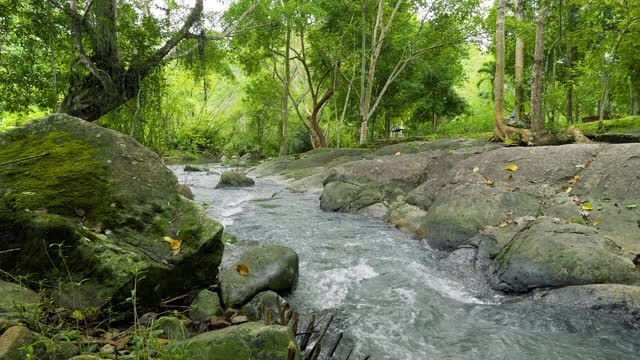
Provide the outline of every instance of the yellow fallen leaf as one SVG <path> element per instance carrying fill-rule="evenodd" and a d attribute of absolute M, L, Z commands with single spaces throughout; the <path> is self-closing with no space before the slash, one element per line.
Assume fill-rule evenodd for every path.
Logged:
<path fill-rule="evenodd" d="M 512 171 L 516 171 L 518 170 L 518 166 L 515 164 L 510 164 L 506 166 L 505 165 L 505 170 Z"/>
<path fill-rule="evenodd" d="M 533 154 L 531 155 L 535 154 L 535 150 L 531 149 L 533 150 L 530 150 L 530 154 Z"/>
<path fill-rule="evenodd" d="M 582 208 L 582 210 L 588 211 L 592 211 L 593 209 L 593 208 L 592 204 L 588 203 L 584 203 L 581 208 Z"/>
<path fill-rule="evenodd" d="M 181 247 L 182 241 L 180 240 L 170 238 L 172 237 L 166 236 L 164 238 L 165 242 L 166 241 L 170 244 L 171 250 L 175 251 L 179 251 Z"/>
<path fill-rule="evenodd" d="M 572 187 L 568 187 L 565 191 L 566 193 L 570 193 L 572 191 Z"/>
<path fill-rule="evenodd" d="M 599 220 L 595 220 L 593 223 L 594 226 L 597 226 L 601 224 L 601 221 Z"/>
<path fill-rule="evenodd" d="M 500 228 L 506 228 L 508 225 L 508 223 L 504 221 L 503 221 L 499 223 L 498 226 Z"/>
<path fill-rule="evenodd" d="M 475 173 L 480 171 L 479 167 L 475 167 L 473 170 L 474 174 Z"/>
<path fill-rule="evenodd" d="M 397 152 L 396 151 L 395 156 L 400 156 L 401 154 L 401 152 Z"/>
<path fill-rule="evenodd" d="M 245 264 L 237 264 L 235 267 L 239 274 L 243 276 L 247 276 L 249 273 L 249 269 L 247 265 Z"/>

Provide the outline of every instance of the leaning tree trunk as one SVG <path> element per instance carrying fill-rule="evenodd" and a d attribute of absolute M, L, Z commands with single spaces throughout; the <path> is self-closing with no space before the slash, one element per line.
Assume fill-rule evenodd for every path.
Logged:
<path fill-rule="evenodd" d="M 522 120 L 524 111 L 524 43 L 521 32 L 523 30 L 518 28 L 516 42 L 515 67 L 515 119 L 518 121 Z M 524 19 L 524 14 L 525 0 L 518 0 L 516 7 L 516 17 L 518 25 L 522 27 Z"/>
<path fill-rule="evenodd" d="M 291 24 L 290 19 L 288 16 L 286 22 L 287 23 L 286 28 L 287 31 L 285 49 L 285 68 L 283 88 L 284 88 L 284 92 L 282 100 L 282 108 L 280 132 L 280 141 L 279 156 L 286 156 L 288 152 L 288 122 L 289 106 L 288 99 L 289 101 L 290 83 L 291 78 L 290 71 L 290 60 L 291 38 Z"/>
<path fill-rule="evenodd" d="M 496 138 L 505 139 L 504 103 L 504 83 L 505 61 L 505 0 L 498 0 L 496 31 L 496 69 L 494 82 L 495 122 L 495 127 L 494 131 Z"/>

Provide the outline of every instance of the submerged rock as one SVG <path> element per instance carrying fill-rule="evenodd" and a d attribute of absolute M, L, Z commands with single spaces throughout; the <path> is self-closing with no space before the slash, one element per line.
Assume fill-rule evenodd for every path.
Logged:
<path fill-rule="evenodd" d="M 248 271 L 247 275 L 241 275 L 239 271 L 233 268 L 223 270 L 220 275 L 220 283 L 222 296 L 224 304 L 227 308 L 236 308 L 240 307 L 249 301 L 257 294 L 263 291 L 269 290 L 280 292 L 291 290 L 298 278 L 298 271 L 299 261 L 298 256 L 292 249 L 277 245 L 265 245 L 250 248 L 240 258 L 237 264 L 246 266 Z"/>
<path fill-rule="evenodd" d="M 226 171 L 221 174 L 220 179 L 216 187 L 216 188 L 233 187 L 246 187 L 255 185 L 254 180 L 247 176 L 239 172 L 235 171 Z"/>
<path fill-rule="evenodd" d="M 5 163 L 0 174 L 0 259 L 4 270 L 17 275 L 30 274 L 56 287 L 59 278 L 70 279 L 54 294 L 62 306 L 74 308 L 101 307 L 111 300 L 111 304 L 123 304 L 137 280 L 138 302 L 142 306 L 156 304 L 163 298 L 179 295 L 193 288 L 208 286 L 216 276 L 223 249 L 221 240 L 222 226 L 207 217 L 199 205 L 179 195 L 177 178 L 161 162 L 157 154 L 145 148 L 130 137 L 66 115 L 57 114 L 33 121 L 22 127 L 0 134 L 0 162 Z M 174 250 L 164 237 L 181 240 Z M 68 273 L 60 274 L 56 269 L 68 269 Z M 9 254 L 2 250 L 20 249 Z"/>
<path fill-rule="evenodd" d="M 247 359 L 278 360 L 287 359 L 288 347 L 292 341 L 295 345 L 295 340 L 287 326 L 271 325 L 267 326 L 259 323 L 251 322 L 197 335 L 179 346 L 184 348 L 190 359 L 198 360 L 231 359 Z M 296 359 L 300 359 L 300 351 L 296 351 Z"/>
<path fill-rule="evenodd" d="M 605 311 L 613 315 L 621 317 L 627 321 L 633 323 L 640 322 L 640 287 L 636 286 L 613 284 L 596 284 L 594 285 L 570 286 L 557 289 L 539 291 L 535 292 L 533 298 L 535 302 L 553 305 L 562 305 L 593 310 Z"/>

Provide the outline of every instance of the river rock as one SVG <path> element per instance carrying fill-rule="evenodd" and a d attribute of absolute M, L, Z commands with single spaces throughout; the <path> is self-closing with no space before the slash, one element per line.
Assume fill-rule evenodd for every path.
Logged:
<path fill-rule="evenodd" d="M 269 312 L 272 322 L 282 325 L 287 325 L 280 322 L 280 310 L 281 306 L 286 313 L 288 308 L 288 304 L 286 300 L 276 293 L 272 291 L 266 291 L 258 294 L 249 302 L 240 309 L 248 318 L 250 320 L 254 321 L 263 319 L 263 315 L 262 311 L 263 305 L 268 312 Z"/>
<path fill-rule="evenodd" d="M 27 353 L 25 347 L 33 345 L 39 357 L 44 355 L 44 346 L 42 343 L 38 343 L 38 336 L 35 334 L 25 326 L 18 325 L 8 328 L 0 337 L 0 359 L 5 360 L 22 360 L 27 357 Z"/>
<path fill-rule="evenodd" d="M 238 263 L 248 266 L 249 273 L 245 276 L 241 275 L 236 269 L 230 268 L 223 270 L 220 275 L 221 292 L 224 304 L 227 308 L 239 308 L 260 292 L 270 290 L 277 292 L 289 291 L 293 287 L 298 277 L 299 258 L 296 252 L 289 248 L 277 245 L 266 245 L 249 248 L 240 258 Z"/>
<path fill-rule="evenodd" d="M 545 304 L 570 306 L 576 308 L 580 308 L 603 311 L 622 318 L 631 323 L 638 323 L 640 320 L 640 287 L 636 286 L 613 284 L 592 284 L 594 285 L 569 286 L 557 289 L 536 291 L 533 296 L 534 302 Z"/>
<path fill-rule="evenodd" d="M 195 298 L 190 307 L 189 318 L 194 321 L 205 321 L 216 315 L 222 315 L 223 309 L 220 303 L 220 300 L 217 293 L 207 290 L 203 290 Z"/>
<path fill-rule="evenodd" d="M 190 200 L 194 200 L 195 197 L 189 185 L 185 184 L 180 184 L 179 187 L 179 193 L 186 198 Z"/>
<path fill-rule="evenodd" d="M 208 286 L 216 276 L 223 249 L 221 240 L 222 226 L 207 217 L 201 206 L 179 195 L 177 178 L 162 163 L 158 155 L 139 144 L 131 137 L 67 115 L 57 114 L 27 123 L 22 127 L 0 134 L 0 162 L 15 162 L 4 165 L 0 177 L 0 259 L 4 270 L 17 275 L 33 275 L 55 286 L 59 278 L 72 279 L 55 294 L 60 305 L 71 308 L 101 307 L 110 300 L 112 304 L 124 304 L 137 278 L 137 294 L 145 294 L 137 300 L 140 306 L 157 304 L 162 298 L 177 296 L 195 288 Z M 170 244 L 163 239 L 167 236 L 182 241 L 179 251 L 172 250 Z M 56 269 L 68 269 L 69 273 L 59 274 Z M 9 249 L 21 249 L 6 253 Z"/>
<path fill-rule="evenodd" d="M 33 308 L 39 306 L 40 298 L 38 294 L 31 290 L 16 284 L 10 283 L 0 280 L 0 319 L 14 319 L 18 317 L 18 312 L 24 311 L 28 311 Z"/>
<path fill-rule="evenodd" d="M 189 338 L 190 334 L 183 321 L 177 318 L 168 316 L 165 316 L 158 318 L 154 325 L 155 328 L 163 331 L 164 335 L 170 340 L 185 340 Z"/>
<path fill-rule="evenodd" d="M 558 223 L 549 218 L 541 217 L 507 243 L 494 259 L 491 279 L 496 288 L 505 292 L 522 293 L 537 288 L 606 283 L 626 284 L 637 282 L 640 278 L 636 265 L 626 255 L 613 241 L 601 235 L 595 228 L 577 224 Z"/>
<path fill-rule="evenodd" d="M 235 187 L 247 187 L 255 185 L 254 180 L 242 173 L 235 171 L 226 171 L 221 173 L 220 179 L 216 187 L 216 188 Z"/>
<path fill-rule="evenodd" d="M 185 165 L 183 171 L 188 172 L 207 172 L 209 171 L 208 168 L 204 167 L 205 166 L 189 165 Z"/>
<path fill-rule="evenodd" d="M 183 346 L 190 359 L 200 360 L 229 359 L 247 359 L 278 360 L 287 359 L 288 347 L 291 341 L 295 344 L 295 340 L 287 326 L 271 325 L 267 326 L 260 323 L 251 322 L 197 335 L 179 346 Z M 296 351 L 296 359 L 300 359 L 300 351 Z"/>

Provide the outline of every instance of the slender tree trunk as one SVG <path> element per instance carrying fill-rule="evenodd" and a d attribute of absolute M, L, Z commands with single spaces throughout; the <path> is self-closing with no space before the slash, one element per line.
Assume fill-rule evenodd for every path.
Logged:
<path fill-rule="evenodd" d="M 573 92 L 574 88 L 573 79 L 573 49 L 571 44 L 568 43 L 565 56 L 566 76 L 566 82 L 567 86 L 566 93 L 566 98 L 565 115 L 568 123 L 574 123 L 573 114 Z"/>
<path fill-rule="evenodd" d="M 517 32 L 516 43 L 515 66 L 515 117 L 516 121 L 522 120 L 524 111 L 524 100 L 525 96 L 524 91 L 524 41 L 522 37 L 522 28 L 519 28 Z M 523 27 L 524 17 L 525 0 L 517 0 L 516 11 L 516 19 L 519 27 Z"/>
<path fill-rule="evenodd" d="M 364 109 L 365 94 L 366 78 L 366 69 L 367 63 L 366 52 L 367 54 L 366 45 L 366 9 L 367 0 L 361 0 L 361 59 L 360 94 L 360 120 L 361 126 L 360 128 L 359 139 L 362 143 L 363 135 L 363 130 L 366 137 L 366 131 L 368 119 L 366 116 Z"/>
<path fill-rule="evenodd" d="M 284 92 L 282 100 L 282 114 L 280 132 L 280 143 L 279 156 L 286 156 L 288 152 L 288 122 L 289 104 L 288 104 L 290 88 L 290 72 L 291 28 L 290 18 L 287 18 L 287 29 L 285 55 L 285 67 L 283 88 Z"/>
<path fill-rule="evenodd" d="M 497 12 L 496 35 L 496 69 L 494 83 L 495 109 L 495 127 L 494 132 L 495 136 L 501 139 L 505 138 L 504 105 L 504 83 L 505 61 L 505 0 L 497 0 Z"/>
<path fill-rule="evenodd" d="M 640 116 L 640 81 L 635 82 L 635 84 L 632 80 L 631 87 L 632 100 L 631 109 L 631 115 L 634 116 Z"/>
<path fill-rule="evenodd" d="M 543 109 L 542 108 L 542 102 L 544 59 L 544 22 L 546 15 L 546 7 L 545 5 L 540 9 L 537 20 L 535 47 L 532 85 L 531 94 L 531 127 L 534 139 L 537 143 L 546 133 L 545 129 Z"/>

